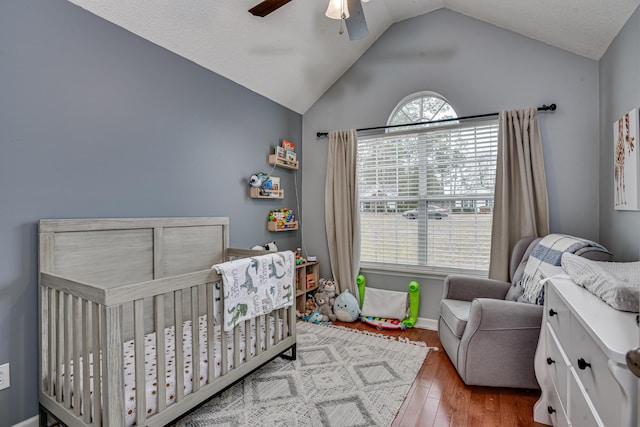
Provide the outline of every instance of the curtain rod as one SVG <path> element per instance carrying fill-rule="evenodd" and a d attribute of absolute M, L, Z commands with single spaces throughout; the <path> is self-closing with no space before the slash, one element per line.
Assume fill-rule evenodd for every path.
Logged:
<path fill-rule="evenodd" d="M 357 132 L 375 130 L 394 128 L 427 124 L 440 123 L 459 120 L 471 119 L 495 116 L 499 116 L 498 112 L 495 113 L 491 113 L 461 117 L 437 120 L 433 121 L 420 122 L 404 124 L 393 125 L 373 127 L 356 129 Z M 538 111 L 555 111 L 557 107 L 555 103 L 548 105 L 543 105 L 537 108 Z M 317 132 L 316 134 L 317 138 L 322 138 L 328 136 L 328 132 Z"/>

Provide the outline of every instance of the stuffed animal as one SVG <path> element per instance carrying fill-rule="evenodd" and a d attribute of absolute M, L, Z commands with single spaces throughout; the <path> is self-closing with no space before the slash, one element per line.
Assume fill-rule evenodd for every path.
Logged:
<path fill-rule="evenodd" d="M 328 317 L 329 320 L 334 321 L 336 320 L 336 316 L 333 312 L 330 305 L 328 294 L 326 292 L 318 291 L 314 294 L 314 299 L 316 306 L 316 310 L 323 315 Z"/>
<path fill-rule="evenodd" d="M 275 241 L 271 242 L 269 242 L 263 245 L 257 245 L 252 247 L 251 249 L 254 250 L 264 250 L 273 252 L 277 252 L 278 250 L 277 246 Z"/>
<path fill-rule="evenodd" d="M 317 324 L 321 323 L 325 323 L 329 321 L 328 317 L 316 311 L 315 311 L 307 315 L 302 317 L 302 320 L 305 321 Z"/>
<path fill-rule="evenodd" d="M 305 308 L 304 315 L 308 315 L 312 313 L 314 310 L 315 306 L 315 302 L 313 298 L 308 298 L 305 304 Z"/>
<path fill-rule="evenodd" d="M 264 245 L 265 250 L 273 252 L 277 252 L 278 250 L 277 246 L 275 241 L 271 241 L 273 242 L 269 242 Z"/>
<path fill-rule="evenodd" d="M 258 172 L 258 173 L 251 175 L 248 181 L 250 187 L 259 188 L 265 190 L 269 190 L 273 188 L 272 182 L 270 178 L 266 173 L 262 172 Z"/>
<path fill-rule="evenodd" d="M 337 319 L 341 321 L 348 322 L 353 322 L 357 320 L 360 314 L 360 310 L 358 302 L 356 298 L 347 289 L 337 297 L 334 304 L 333 310 Z"/>
<path fill-rule="evenodd" d="M 320 284 L 320 290 L 326 292 L 327 292 L 328 295 L 330 299 L 334 299 L 336 295 L 336 286 L 333 280 L 321 279 Z"/>
<path fill-rule="evenodd" d="M 259 174 L 253 174 L 255 175 L 251 175 L 248 182 L 251 187 L 260 188 L 262 185 L 262 181 L 258 175 Z"/>

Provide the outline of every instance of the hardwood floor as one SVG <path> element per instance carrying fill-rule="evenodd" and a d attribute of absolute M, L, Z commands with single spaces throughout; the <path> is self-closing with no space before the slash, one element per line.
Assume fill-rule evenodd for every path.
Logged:
<path fill-rule="evenodd" d="M 545 427 L 533 421 L 533 406 L 540 396 L 539 390 L 529 390 L 468 386 L 463 383 L 443 349 L 435 331 L 414 328 L 406 331 L 379 331 L 360 322 L 348 323 L 336 321 L 337 325 L 407 338 L 413 341 L 423 341 L 430 347 L 436 347 L 440 349 L 430 351 L 391 427 L 487 427 L 491 426 L 500 427 L 523 426 Z"/>

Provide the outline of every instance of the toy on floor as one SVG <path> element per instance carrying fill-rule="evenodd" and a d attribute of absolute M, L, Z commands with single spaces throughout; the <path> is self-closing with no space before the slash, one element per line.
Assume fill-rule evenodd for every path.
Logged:
<path fill-rule="evenodd" d="M 336 321 L 336 316 L 333 312 L 330 300 L 328 294 L 324 292 L 317 290 L 314 295 L 314 299 L 316 306 L 315 311 L 320 313 L 328 319 L 322 319 L 324 320 Z"/>
<path fill-rule="evenodd" d="M 312 297 L 308 297 L 305 303 L 304 312 L 301 313 L 301 312 L 297 310 L 296 313 L 297 317 L 301 319 L 308 316 L 314 312 L 315 308 L 315 302 L 313 298 Z"/>
<path fill-rule="evenodd" d="M 383 290 L 371 288 L 366 289 L 366 278 L 362 275 L 358 275 L 356 281 L 359 289 L 361 310 L 362 310 L 362 321 L 367 324 L 375 327 L 380 330 L 385 329 L 395 329 L 404 330 L 407 328 L 412 328 L 416 323 L 419 305 L 419 284 L 415 281 L 409 282 L 409 293 L 407 298 L 407 292 L 402 292 Z M 365 300 L 368 293 L 369 301 Z"/>
<path fill-rule="evenodd" d="M 301 318 L 301 320 L 317 324 L 329 324 L 328 317 L 316 311 L 314 311 L 308 315 Z"/>
<path fill-rule="evenodd" d="M 345 291 L 336 297 L 333 308 L 334 313 L 337 319 L 341 321 L 348 322 L 353 322 L 357 320 L 360 313 L 360 309 L 356 297 L 350 293 L 347 288 Z"/>

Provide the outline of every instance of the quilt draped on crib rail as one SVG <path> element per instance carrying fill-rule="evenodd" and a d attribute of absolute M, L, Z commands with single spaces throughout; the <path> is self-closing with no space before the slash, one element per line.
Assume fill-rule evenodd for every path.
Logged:
<path fill-rule="evenodd" d="M 295 257 L 292 251 L 286 251 L 235 260 L 212 266 L 223 279 L 224 323 L 224 330 L 229 331 L 242 321 L 267 314 L 274 310 L 287 307 L 293 304 L 294 295 Z"/>

